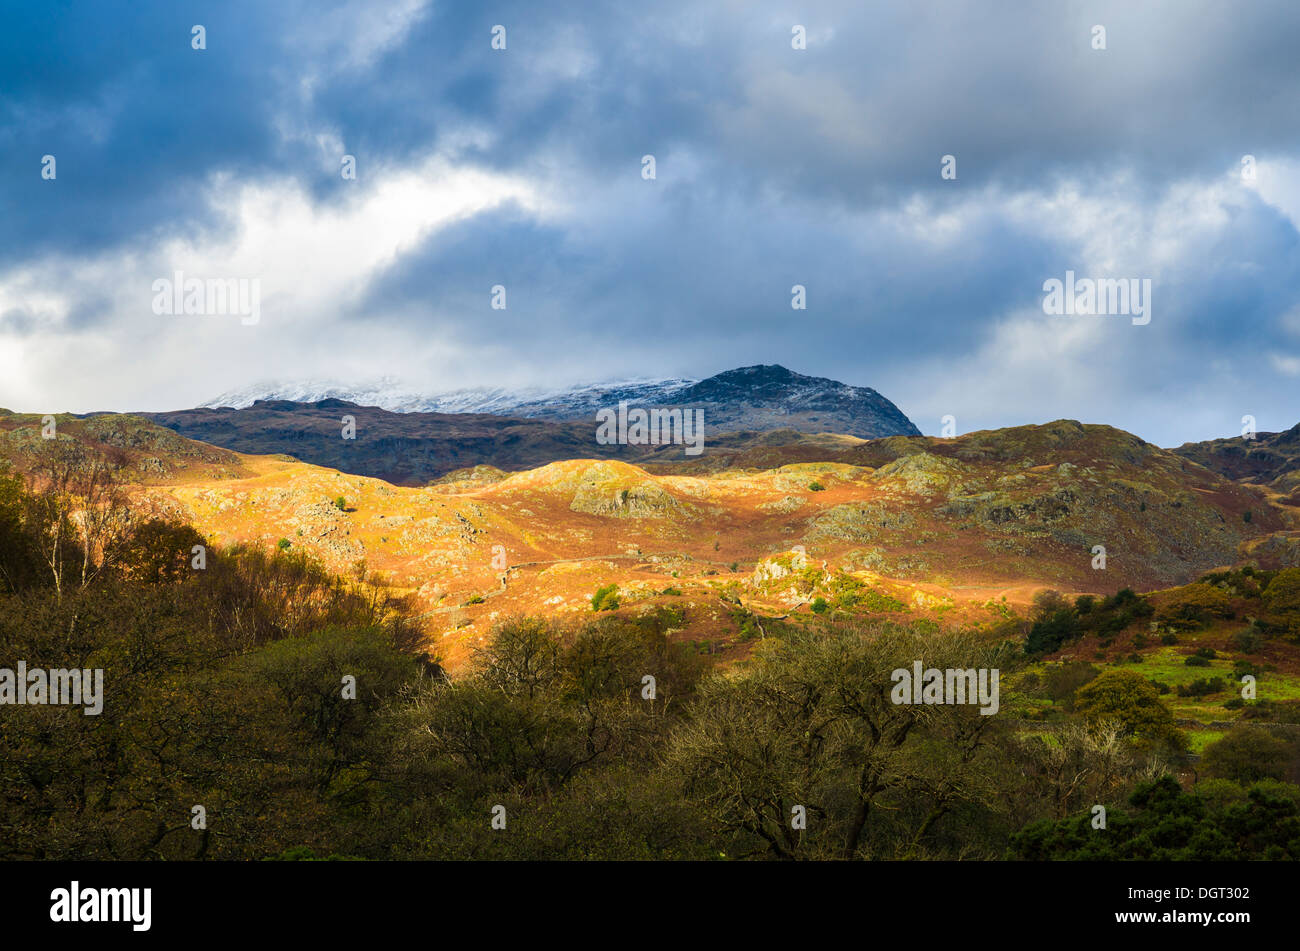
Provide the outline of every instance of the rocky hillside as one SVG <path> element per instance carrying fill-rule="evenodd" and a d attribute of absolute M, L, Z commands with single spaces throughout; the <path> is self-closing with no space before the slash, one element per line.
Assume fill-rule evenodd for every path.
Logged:
<path fill-rule="evenodd" d="M 1300 423 L 1290 429 L 1279 433 L 1258 433 L 1250 440 L 1240 437 L 1187 443 L 1172 451 L 1234 480 L 1270 486 L 1280 493 L 1300 498 L 1300 460 Z"/>
<path fill-rule="evenodd" d="M 1066 565 L 1091 564 L 1093 545 L 1106 548 L 1108 566 L 1148 585 L 1179 583 L 1193 571 L 1232 563 L 1269 538 L 1271 547 L 1249 553 L 1267 563 L 1285 560 L 1300 508 L 1277 504 L 1260 488 L 1238 484 L 1181 456 L 1111 427 L 1059 420 L 1049 424 L 970 433 L 953 439 L 895 438 L 871 441 L 838 456 L 840 462 L 876 467 L 873 477 L 927 501 L 921 508 L 941 531 L 981 537 L 980 547 L 1010 557 Z"/>
<path fill-rule="evenodd" d="M 590 615 L 592 593 L 614 584 L 623 610 L 687 610 L 696 629 L 727 640 L 771 617 L 857 604 L 975 624 L 996 622 L 1044 586 L 1075 593 L 1110 594 L 1127 587 L 1144 590 L 1188 582 L 1209 568 L 1251 561 L 1266 567 L 1297 562 L 1297 510 L 1264 488 L 1236 483 L 1196 463 L 1116 429 L 1069 421 L 968 434 L 957 438 L 897 437 L 868 441 L 806 437 L 806 446 L 748 444 L 702 460 L 633 464 L 621 459 L 578 458 L 514 467 L 475 464 L 451 470 L 431 484 L 409 486 L 275 456 L 246 456 L 208 447 L 134 417 L 104 416 L 63 422 L 60 435 L 125 454 L 121 473 L 154 510 L 191 522 L 219 545 L 240 541 L 310 551 L 341 572 L 363 562 L 421 605 L 421 622 L 446 657 L 462 656 L 501 617 L 519 613 Z M 294 408 L 287 418 L 303 428 L 299 447 L 328 443 L 338 454 L 353 451 L 371 423 L 367 412 L 344 404 Z M 445 430 L 449 453 L 479 437 L 528 452 L 527 432 L 581 425 L 488 418 L 486 431 Z M 254 435 L 263 426 L 275 447 L 286 445 L 283 408 L 259 405 L 247 411 L 202 411 L 217 427 L 232 414 Z M 40 420 L 6 417 L 2 449 L 21 458 Z M 412 433 L 374 437 L 396 466 L 410 465 Z M 346 409 L 357 414 L 357 441 L 342 440 L 338 419 Z M 460 415 L 441 422 L 446 426 L 481 426 L 480 418 Z M 418 426 L 415 414 L 385 414 Z M 495 427 L 517 427 L 513 441 Z"/>
<path fill-rule="evenodd" d="M 47 439 L 47 417 L 31 414 L 17 414 L 0 408 L 0 465 L 8 465 L 16 474 L 27 475 L 42 467 L 59 450 L 74 445 L 89 451 L 86 458 L 102 460 L 119 481 L 134 484 L 155 484 L 176 481 L 211 480 L 244 478 L 254 472 L 250 461 L 238 453 L 187 438 L 136 415 L 108 414 L 85 417 L 63 414 L 50 417 L 52 428 Z"/>

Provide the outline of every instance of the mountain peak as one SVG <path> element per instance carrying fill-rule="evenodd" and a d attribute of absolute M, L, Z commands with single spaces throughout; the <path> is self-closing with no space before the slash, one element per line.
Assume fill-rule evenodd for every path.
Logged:
<path fill-rule="evenodd" d="M 744 429 L 794 428 L 806 432 L 832 432 L 869 438 L 897 435 L 920 435 L 920 431 L 895 405 L 871 388 L 854 386 L 826 378 L 802 375 L 780 365 L 756 365 L 723 372 L 684 389 L 676 397 L 681 403 L 728 406 L 733 417 L 727 420 L 725 428 Z"/>
<path fill-rule="evenodd" d="M 378 407 L 396 412 L 481 413 L 509 417 L 569 421 L 592 421 L 597 411 L 624 402 L 641 407 L 688 406 L 704 408 L 706 428 L 717 431 L 792 429 L 807 433 L 830 432 L 867 438 L 921 433 L 896 406 L 873 389 L 800 374 L 778 364 L 761 364 L 727 370 L 703 380 L 675 378 L 598 383 L 556 390 L 487 388 L 421 395 L 392 379 L 349 386 L 321 382 L 269 384 L 223 395 L 202 405 L 210 408 L 223 407 L 242 408 L 266 401 L 286 401 L 322 405 L 322 401 Z"/>

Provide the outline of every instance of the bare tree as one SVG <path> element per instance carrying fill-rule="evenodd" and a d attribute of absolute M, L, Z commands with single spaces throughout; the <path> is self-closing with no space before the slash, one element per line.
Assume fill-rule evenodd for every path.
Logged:
<path fill-rule="evenodd" d="M 57 596 L 60 600 L 71 583 L 84 590 L 115 563 L 131 533 L 133 520 L 125 495 L 114 478 L 113 459 L 73 441 L 57 439 L 39 449 L 28 477 L 29 515 L 36 523 L 35 537 L 43 561 L 50 569 Z"/>
<path fill-rule="evenodd" d="M 133 524 L 133 516 L 125 495 L 114 476 L 114 470 L 103 456 L 95 456 L 86 467 L 76 485 L 80 506 L 74 518 L 79 530 L 82 553 L 80 585 L 83 589 L 116 563 L 131 535 Z"/>

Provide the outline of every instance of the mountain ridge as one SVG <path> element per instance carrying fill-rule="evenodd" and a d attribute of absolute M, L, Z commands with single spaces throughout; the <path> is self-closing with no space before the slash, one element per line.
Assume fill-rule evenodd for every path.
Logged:
<path fill-rule="evenodd" d="M 287 454 L 307 462 L 349 473 L 380 478 L 397 485 L 423 485 L 455 470 L 482 464 L 515 471 L 569 459 L 618 459 L 639 464 L 687 460 L 682 444 L 632 445 L 598 443 L 594 420 L 564 421 L 473 413 L 399 413 L 331 398 L 314 403 L 259 401 L 244 409 L 206 408 L 136 415 L 188 438 L 238 452 L 262 455 Z M 820 457 L 862 442 L 857 437 L 780 430 L 716 432 L 707 427 L 703 456 L 695 458 L 706 468 L 726 466 L 733 457 L 752 450 L 778 450 L 784 456 L 801 453 Z M 356 438 L 342 439 L 342 417 L 352 417 Z"/>
<path fill-rule="evenodd" d="M 793 429 L 805 433 L 830 432 L 867 438 L 895 435 L 920 435 L 920 431 L 898 407 L 874 389 L 820 377 L 806 376 L 775 364 L 735 368 L 701 380 L 674 378 L 614 381 L 547 390 L 532 388 L 513 390 L 503 387 L 459 390 L 438 394 L 419 394 L 393 378 L 352 386 L 326 382 L 261 385 L 224 394 L 199 405 L 196 409 L 249 409 L 260 403 L 289 402 L 319 405 L 330 398 L 400 413 L 478 414 L 562 422 L 592 421 L 597 411 L 623 402 L 648 407 L 668 405 L 706 409 L 706 425 L 713 431 Z"/>
<path fill-rule="evenodd" d="M 1269 486 L 1280 493 L 1291 493 L 1300 502 L 1300 423 L 1281 432 L 1259 432 L 1249 439 L 1242 437 L 1223 438 L 1185 443 L 1172 451 L 1236 481 Z"/>

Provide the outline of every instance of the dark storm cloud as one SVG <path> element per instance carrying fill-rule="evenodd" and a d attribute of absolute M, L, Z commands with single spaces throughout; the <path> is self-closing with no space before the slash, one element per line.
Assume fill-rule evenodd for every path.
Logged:
<path fill-rule="evenodd" d="M 1300 5 L 1256 2 L 1247 10 L 1220 3 L 911 4 L 815 4 L 798 18 L 809 32 L 808 51 L 790 50 L 790 18 L 747 4 L 596 5 L 581 3 L 436 4 L 401 31 L 396 43 L 363 68 L 345 69 L 338 44 L 307 42 L 329 13 L 348 15 L 343 4 L 181 4 L 146 1 L 18 9 L 0 40 L 3 164 L 10 255 L 51 243 L 88 247 L 149 228 L 182 228 L 195 213 L 193 190 L 211 172 L 290 175 L 321 186 L 333 176 L 301 142 L 285 141 L 279 127 L 286 116 L 335 131 L 360 161 L 396 161 L 454 141 L 466 123 L 488 130 L 489 144 L 460 146 L 463 155 L 493 167 L 522 171 L 562 160 L 572 181 L 619 174 L 644 153 L 686 147 L 712 155 L 733 189 L 781 188 L 843 202 L 892 202 L 911 189 L 938 190 L 938 157 L 956 154 L 962 183 L 1022 186 L 1117 165 L 1135 168 L 1152 185 L 1186 173 L 1230 169 L 1244 152 L 1296 151 L 1300 72 L 1293 67 Z M 36 172 L 42 154 L 59 156 L 61 186 L 54 196 Z M 510 45 L 504 54 L 489 49 L 489 30 L 497 21 L 508 25 Z M 199 21 L 209 30 L 208 50 L 190 50 L 189 27 Z M 1088 48 L 1094 21 L 1107 28 L 1107 50 Z"/>
<path fill-rule="evenodd" d="M 1040 284 L 1058 253 L 1040 239 L 990 214 L 969 223 L 961 240 L 940 247 L 881 228 L 872 218 L 852 216 L 827 217 L 818 206 L 776 205 L 757 217 L 745 203 L 712 195 L 709 187 L 678 186 L 686 194 L 657 201 L 643 196 L 658 185 L 637 181 L 603 198 L 637 210 L 628 216 L 593 215 L 562 226 L 539 224 L 513 206 L 482 215 L 442 231 L 374 283 L 355 313 L 382 312 L 420 299 L 439 320 L 459 327 L 467 337 L 480 332 L 484 315 L 504 334 L 538 339 L 536 345 L 561 350 L 573 345 L 575 337 L 612 341 L 623 332 L 668 354 L 675 341 L 711 339 L 720 344 L 739 332 L 781 342 L 782 351 L 812 357 L 832 339 L 882 358 L 904 358 L 911 349 L 973 348 L 982 333 L 981 322 L 1008 307 L 1040 302 Z M 508 288 L 508 309 L 489 312 L 489 287 L 498 283 Z M 808 312 L 791 311 L 792 287 L 797 284 L 807 288 Z M 713 371 L 728 358 L 715 352 L 704 354 L 692 370 Z M 633 372 L 646 350 L 628 347 L 619 372 Z M 643 189 L 641 198 L 623 193 Z"/>
<path fill-rule="evenodd" d="M 275 150 L 272 120 L 280 95 L 267 64 L 274 62 L 275 30 L 260 4 L 182 4 L 133 0 L 129 3 L 16 5 L 6 12 L 6 29 L 0 32 L 0 175 L 7 224 L 0 236 L 0 253 L 5 261 L 51 252 L 75 254 L 162 231 L 189 232 L 215 223 L 202 220 L 198 193 L 206 175 L 216 170 L 255 174 L 264 171 Z M 209 50 L 197 53 L 189 47 L 192 24 L 205 23 L 210 35 Z M 57 158 L 57 187 L 39 177 L 44 154 Z"/>

